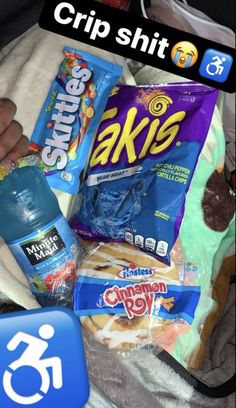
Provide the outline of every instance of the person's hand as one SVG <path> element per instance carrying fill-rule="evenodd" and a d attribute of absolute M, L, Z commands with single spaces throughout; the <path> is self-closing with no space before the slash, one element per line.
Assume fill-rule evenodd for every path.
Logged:
<path fill-rule="evenodd" d="M 15 104 L 11 101 L 7 99 L 0 99 L 0 163 L 3 159 L 7 159 L 15 162 L 17 159 L 26 155 L 28 151 L 28 139 L 22 134 L 23 130 L 22 126 L 16 121 L 14 119 L 15 114 L 17 109 Z"/>

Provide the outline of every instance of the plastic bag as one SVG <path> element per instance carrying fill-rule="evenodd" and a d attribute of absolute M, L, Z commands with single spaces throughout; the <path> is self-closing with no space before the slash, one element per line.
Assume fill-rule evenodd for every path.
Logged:
<path fill-rule="evenodd" d="M 189 6 L 186 1 L 182 2 L 177 0 L 152 0 L 151 2 L 152 6 L 146 10 L 145 9 L 143 0 L 141 0 L 142 10 L 144 17 L 148 18 L 181 30 L 185 31 L 230 47 L 235 48 L 235 33 L 230 29 L 217 23 L 211 19 L 205 14 L 194 8 Z M 226 139 L 229 143 L 231 141 L 235 142 L 235 94 L 222 93 L 224 98 L 223 115 L 223 123 Z"/>
<path fill-rule="evenodd" d="M 82 204 L 79 211 L 71 222 L 72 227 L 83 238 L 104 240 L 126 241 L 150 253 L 162 262 L 170 264 L 170 252 L 178 236 L 183 217 L 186 197 L 196 166 L 199 155 L 206 140 L 218 94 L 217 90 L 195 83 L 180 83 L 173 84 L 132 87 L 124 85 L 117 86 L 111 94 L 93 145 L 84 184 L 81 191 Z"/>

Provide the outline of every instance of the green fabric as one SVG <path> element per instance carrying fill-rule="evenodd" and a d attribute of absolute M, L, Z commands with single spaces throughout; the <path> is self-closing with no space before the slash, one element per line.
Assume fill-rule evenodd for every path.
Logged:
<path fill-rule="evenodd" d="M 230 224 L 229 228 L 223 232 L 217 232 L 211 229 L 205 224 L 201 205 L 203 197 L 205 186 L 209 178 L 216 169 L 222 164 L 225 153 L 225 142 L 224 135 L 218 109 L 216 108 L 214 114 L 210 131 L 205 145 L 197 166 L 190 188 L 187 198 L 184 218 L 182 224 L 179 238 L 187 260 L 196 264 L 199 270 L 198 279 L 198 283 L 201 287 L 201 297 L 196 311 L 195 318 L 190 331 L 187 333 L 179 336 L 177 344 L 173 355 L 181 364 L 186 365 L 185 361 L 190 354 L 195 350 L 200 341 L 200 330 L 206 318 L 215 306 L 215 302 L 211 297 L 212 288 L 211 285 L 212 276 L 216 277 L 222 264 L 225 254 L 232 244 L 234 240 L 234 228 L 235 218 Z M 210 138 L 212 142 L 215 137 L 214 149 L 211 152 Z M 207 151 L 211 153 L 208 161 L 205 156 Z"/>
<path fill-rule="evenodd" d="M 219 95 L 218 106 L 216 106 L 207 138 L 198 162 L 186 200 L 185 212 L 180 232 L 179 239 L 185 255 L 186 262 L 191 262 L 198 267 L 198 285 L 201 286 L 201 295 L 193 323 L 190 330 L 186 333 L 178 336 L 175 350 L 171 353 L 173 357 L 183 365 L 187 366 L 186 362 L 191 355 L 196 349 L 200 342 L 200 333 L 206 318 L 216 306 L 215 301 L 211 298 L 212 290 L 212 280 L 216 278 L 219 272 L 226 253 L 235 241 L 235 217 L 231 222 L 227 230 L 221 233 L 210 229 L 204 222 L 202 207 L 202 201 L 206 184 L 209 178 L 216 170 L 224 168 L 225 152 L 225 139 L 221 117 L 222 111 L 222 95 Z M 152 67 L 145 66 L 136 73 L 134 77 L 138 85 L 147 84 L 178 82 L 184 82 L 183 78 L 157 69 Z"/>

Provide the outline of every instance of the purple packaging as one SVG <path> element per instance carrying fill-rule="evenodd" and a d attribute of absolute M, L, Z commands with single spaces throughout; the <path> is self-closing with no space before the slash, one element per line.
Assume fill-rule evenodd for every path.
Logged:
<path fill-rule="evenodd" d="M 184 83 L 135 87 L 133 86 L 120 85 L 114 88 L 110 97 L 94 142 L 85 179 L 79 200 L 80 208 L 71 221 L 71 225 L 77 233 L 85 239 L 124 241 L 131 243 L 150 253 L 164 263 L 170 264 L 170 252 L 178 236 L 184 214 L 186 196 L 195 170 L 200 153 L 206 140 L 218 94 L 215 89 L 200 84 L 188 82 Z"/>

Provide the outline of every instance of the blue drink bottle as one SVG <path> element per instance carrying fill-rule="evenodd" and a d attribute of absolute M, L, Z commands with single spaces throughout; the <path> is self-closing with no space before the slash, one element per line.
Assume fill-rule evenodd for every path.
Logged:
<path fill-rule="evenodd" d="M 43 173 L 36 167 L 17 168 L 0 182 L 0 234 L 6 242 L 21 268 L 27 277 L 32 291 L 42 306 L 49 306 L 54 304 L 69 305 L 68 301 L 72 292 L 75 278 L 78 249 L 78 244 L 76 238 L 60 210 L 56 196 L 51 190 Z"/>

